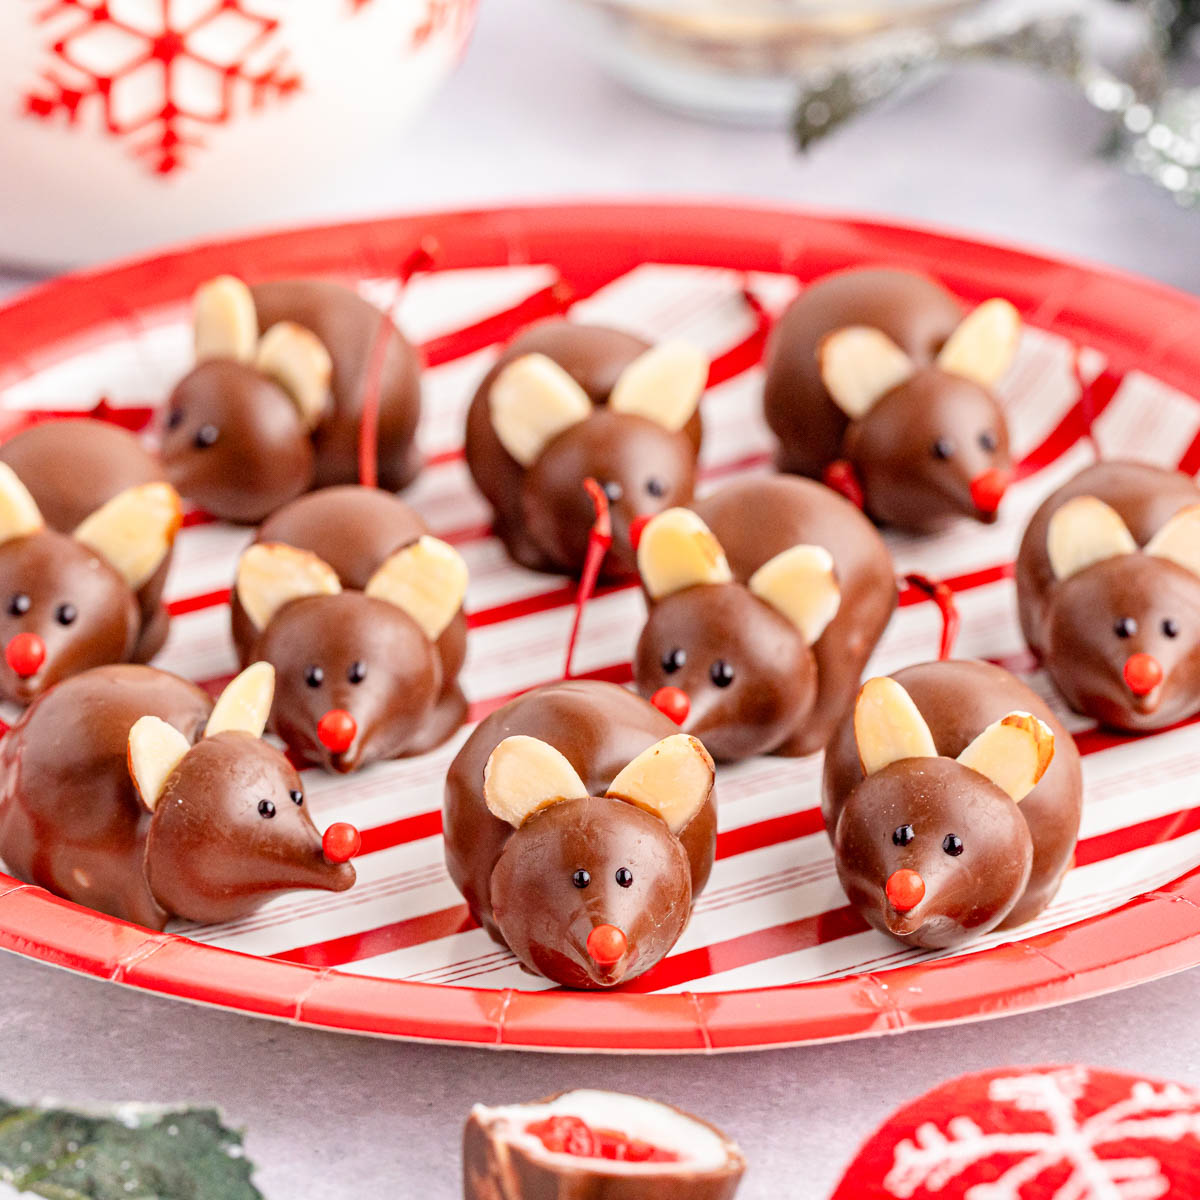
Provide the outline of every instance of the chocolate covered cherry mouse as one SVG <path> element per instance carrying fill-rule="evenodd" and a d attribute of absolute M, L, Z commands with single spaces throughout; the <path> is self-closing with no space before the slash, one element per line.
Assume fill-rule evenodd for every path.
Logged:
<path fill-rule="evenodd" d="M 838 874 L 849 900 L 871 925 L 913 946 L 943 949 L 998 927 L 1013 927 L 1034 918 L 1051 901 L 1072 861 L 1080 824 L 1082 783 L 1079 755 L 1069 734 L 1034 693 L 1003 669 L 983 662 L 948 660 L 919 665 L 865 683 L 852 713 L 826 751 L 822 810 L 833 843 Z"/>
<path fill-rule="evenodd" d="M 232 681 L 214 705 L 202 691 L 179 677 L 141 665 L 99 667 L 60 684 L 33 704 L 0 745 L 0 856 L 16 875 L 77 903 L 158 930 L 172 917 L 201 922 L 225 921 L 243 914 L 272 892 L 295 888 L 347 890 L 356 877 L 348 860 L 357 849 L 358 833 L 348 825 L 332 825 L 322 840 L 306 811 L 301 780 L 283 755 L 260 739 L 270 705 L 273 673 L 267 664 L 255 664 Z"/>
<path fill-rule="evenodd" d="M 453 547 L 427 534 L 423 523 L 402 500 L 376 489 L 345 485 L 308 494 L 279 510 L 259 531 L 258 539 L 239 559 L 233 606 L 233 633 L 242 661 L 268 660 L 278 672 L 271 727 L 300 759 L 347 773 L 375 761 L 424 752 L 448 738 L 465 720 L 466 702 L 457 680 L 466 651 L 466 617 L 461 609 L 468 582 L 466 565 Z"/>
<path fill-rule="evenodd" d="M 1021 624 L 1027 639 L 1071 707 L 1117 729 L 1137 732 L 1164 728 L 1200 712 L 1200 488 L 1184 474 L 1134 462 L 1111 461 L 1087 468 L 1048 498 L 1033 516 L 1020 547 L 1016 572 Z"/>
<path fill-rule="evenodd" d="M 322 280 L 277 281 L 250 288 L 234 277 L 222 276 L 200 287 L 195 297 L 195 368 L 177 386 L 166 404 L 163 451 L 168 477 L 182 495 L 215 516 L 235 522 L 256 523 L 306 490 L 360 480 L 360 445 L 364 412 L 370 402 L 377 409 L 376 472 L 379 485 L 393 492 L 407 485 L 420 467 L 414 440 L 421 407 L 418 355 L 385 314 L 347 288 Z"/>
<path fill-rule="evenodd" d="M 702 352 L 680 341 L 651 346 L 636 336 L 611 329 L 553 320 L 536 325 L 511 344 L 480 385 L 468 412 L 465 451 L 470 472 L 495 511 L 495 531 L 518 564 L 537 570 L 578 573 L 584 563 L 594 511 L 583 481 L 596 479 L 607 496 L 612 522 L 612 544 L 599 569 L 603 577 L 629 576 L 636 570 L 630 529 L 639 519 L 691 499 L 701 432 L 698 404 L 707 382 L 708 364 Z"/>
<path fill-rule="evenodd" d="M 822 485 L 803 479 L 770 476 L 730 484 L 686 509 L 671 509 L 649 520 L 639 539 L 638 562 L 650 609 L 633 659 L 637 689 L 685 730 L 698 736 L 717 760 L 735 760 L 764 752 L 798 756 L 820 750 L 854 699 L 864 667 L 897 604 L 892 560 L 877 530 L 852 504 Z"/>
<path fill-rule="evenodd" d="M 904 271 L 869 269 L 838 272 L 805 289 L 781 318 L 770 341 L 765 392 L 765 417 L 780 441 L 776 460 L 782 470 L 824 479 L 856 500 L 873 519 L 919 532 L 935 531 L 957 515 L 993 522 L 1010 478 L 1009 438 L 1004 413 L 991 390 L 1011 365 L 1019 340 L 1020 320 L 1013 306 L 1000 298 L 985 302 L 964 318 L 959 301 L 931 279 Z"/>
<path fill-rule="evenodd" d="M 443 825 L 447 866 L 475 918 L 528 969 L 565 986 L 584 989 L 609 988 L 646 972 L 671 950 L 689 919 L 694 898 L 706 883 L 714 859 L 716 826 L 712 760 L 697 738 L 678 733 L 672 723 L 640 698 L 614 684 L 576 680 L 536 689 L 510 702 L 479 724 L 448 771 Z"/>
<path fill-rule="evenodd" d="M 181 501 L 166 482 L 142 483 L 119 492 L 81 521 L 70 533 L 49 526 L 30 492 L 9 464 L 0 461 L 0 635 L 4 655 L 0 667 L 0 697 L 26 705 L 58 681 L 95 666 L 137 660 L 165 635 L 166 616 L 153 632 L 146 623 L 143 588 L 158 592 L 150 622 L 156 622 L 161 605 L 161 573 L 182 520 Z"/>

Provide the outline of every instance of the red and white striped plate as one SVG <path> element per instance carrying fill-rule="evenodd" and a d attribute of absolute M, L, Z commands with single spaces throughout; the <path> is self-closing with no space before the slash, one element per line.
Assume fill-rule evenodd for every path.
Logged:
<path fill-rule="evenodd" d="M 918 230 L 771 210 L 640 205 L 539 208 L 407 218 L 274 235 L 197 248 L 52 283 L 0 311 L 0 391 L 7 428 L 43 412 L 94 408 L 139 429 L 189 361 L 188 299 L 196 284 L 222 271 L 256 279 L 305 274 L 337 276 L 395 311 L 429 361 L 422 440 L 430 464 L 407 497 L 469 560 L 471 644 L 463 679 L 476 719 L 516 692 L 558 676 L 570 623 L 572 587 L 507 562 L 460 456 L 465 404 L 503 342 L 532 319 L 555 313 L 625 326 L 655 339 L 678 334 L 705 344 L 715 363 L 705 411 L 704 487 L 768 466 L 770 442 L 758 406 L 764 327 L 742 289 L 776 312 L 807 282 L 840 266 L 884 262 L 930 272 L 969 302 L 1000 293 L 1016 303 L 1029 325 L 1005 390 L 1020 472 L 997 527 L 966 524 L 935 540 L 888 535 L 898 570 L 949 578 L 958 590 L 964 625 L 958 652 L 1002 662 L 1057 706 L 1047 680 L 1031 664 L 1018 631 L 1009 568 L 1023 524 L 1042 497 L 1091 459 L 1084 414 L 1090 409 L 1101 449 L 1200 470 L 1200 404 L 1188 391 L 1200 376 L 1200 301 L 1135 278 Z M 841 894 L 818 811 L 819 760 L 753 760 L 722 771 L 718 864 L 690 925 L 670 956 L 616 994 L 566 994 L 526 975 L 472 923 L 443 868 L 440 823 L 441 779 L 465 732 L 437 752 L 338 780 L 313 772 L 306 783 L 317 823 L 346 818 L 365 831 L 358 886 L 344 895 L 288 894 L 238 922 L 153 933 L 92 913 L 0 875 L 0 947 L 139 988 L 306 1024 L 388 1036 L 523 1048 L 622 1051 L 714 1051 L 858 1036 L 1001 1014 L 1069 1000 L 1200 964 L 1200 721 L 1146 739 L 1115 738 L 1063 713 L 1080 740 L 1088 792 L 1077 864 L 1052 907 L 1018 934 L 992 934 L 957 955 L 905 949 L 866 927 Z M 169 593 L 176 622 L 159 665 L 203 681 L 221 681 L 235 668 L 224 605 L 235 556 L 250 535 L 193 515 L 180 539 Z M 635 589 L 613 589 L 596 598 L 586 615 L 577 670 L 624 682 L 642 603 Z M 907 593 L 869 669 L 878 673 L 935 655 L 940 625 L 934 605 Z M 396 276 L 423 237 L 439 244 L 438 268 L 400 290 Z M 1076 348 L 1091 394 L 1083 403 L 1073 369 Z"/>

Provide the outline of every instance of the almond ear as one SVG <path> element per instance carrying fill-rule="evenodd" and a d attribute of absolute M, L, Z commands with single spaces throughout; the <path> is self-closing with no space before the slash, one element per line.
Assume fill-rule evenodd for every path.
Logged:
<path fill-rule="evenodd" d="M 275 682 L 275 668 L 268 662 L 257 662 L 247 667 L 228 684 L 214 705 L 205 729 L 206 737 L 229 731 L 246 732 L 257 738 L 263 735 L 271 709 Z"/>
<path fill-rule="evenodd" d="M 73 536 L 107 560 L 125 579 L 135 592 L 156 572 L 170 551 L 182 522 L 182 502 L 174 489 L 166 482 L 154 482 L 133 487 L 119 493 L 86 518 L 76 529 Z"/>
<path fill-rule="evenodd" d="M 524 467 L 531 466 L 551 440 L 569 428 L 587 419 L 593 413 L 593 405 L 587 393 L 566 370 L 547 356 L 535 353 L 520 357 L 507 364 L 493 381 L 488 398 L 491 423 L 500 442 L 511 457 Z"/>
<path fill-rule="evenodd" d="M 856 703 L 854 717 L 854 732 L 861 765 L 865 775 L 870 776 L 894 762 L 908 758 L 937 757 L 937 750 L 927 724 L 907 691 L 892 678 L 884 676 L 870 679 L 861 689 Z"/>
<path fill-rule="evenodd" d="M 958 757 L 958 762 L 986 777 L 1019 804 L 1033 789 L 1048 769 L 1054 755 L 1055 741 L 1053 733 L 1045 723 L 1028 713 L 1013 712 L 990 725 L 971 742 Z"/>
<path fill-rule="evenodd" d="M 463 604 L 468 584 L 468 569 L 460 554 L 447 543 L 425 534 L 416 542 L 390 556 L 378 569 L 368 582 L 365 591 L 366 595 L 393 604 L 413 618 L 432 642 L 437 640 Z"/>
<path fill-rule="evenodd" d="M 915 367 L 908 355 L 879 329 L 866 326 L 849 326 L 826 336 L 817 348 L 818 363 L 823 382 L 835 403 L 852 421 L 864 417 L 883 396 L 913 375 Z"/>
<path fill-rule="evenodd" d="M 1144 549 L 1147 554 L 1169 560 L 1200 577 L 1200 505 L 1193 505 L 1182 510 L 1169 520 L 1152 539 Z"/>
<path fill-rule="evenodd" d="M 266 331 L 258 345 L 254 360 L 257 370 L 277 382 L 295 402 L 305 428 L 311 430 L 317 427 L 328 413 L 331 403 L 330 387 L 333 367 L 329 351 L 317 336 L 305 327 L 287 321 L 276 324 Z"/>
<path fill-rule="evenodd" d="M 128 769 L 140 798 L 147 810 L 154 811 L 169 778 L 190 748 L 187 738 L 172 726 L 155 716 L 142 716 L 130 729 L 127 746 Z"/>
<path fill-rule="evenodd" d="M 713 759 L 698 739 L 686 734 L 674 734 L 663 739 L 640 754 L 621 771 L 607 790 L 607 795 L 633 804 L 660 817 L 677 836 L 701 809 L 711 793 L 715 777 Z"/>
<path fill-rule="evenodd" d="M 587 798 L 588 790 L 568 760 L 556 748 L 541 740 L 523 734 L 505 738 L 493 750 L 485 766 L 483 792 L 486 805 L 494 816 L 518 828 L 536 812 L 560 801 Z"/>
<path fill-rule="evenodd" d="M 723 550 L 712 532 L 699 516 L 689 509 L 673 508 L 656 515 L 645 526 L 638 542 L 637 563 L 640 576 L 651 598 L 657 600 L 689 587 L 701 584 L 732 583 L 732 573 Z"/>
<path fill-rule="evenodd" d="M 943 347 L 937 359 L 937 366 L 944 371 L 970 380 L 986 388 L 993 386 L 1005 375 L 1015 358 L 1021 334 L 1021 319 L 1015 307 L 1009 301 L 994 297 L 975 308 L 954 331 Z"/>
<path fill-rule="evenodd" d="M 621 374 L 609 397 L 608 405 L 613 411 L 641 416 L 673 432 L 681 430 L 695 413 L 707 384 L 710 364 L 707 356 L 698 348 L 684 341 L 668 341 L 651 348 L 629 364 Z"/>
<path fill-rule="evenodd" d="M 1064 504 L 1052 514 L 1047 529 L 1047 552 L 1051 568 L 1056 579 L 1063 580 L 1100 561 L 1135 552 L 1139 547 L 1119 514 L 1109 505 L 1094 496 L 1077 496 Z"/>
<path fill-rule="evenodd" d="M 258 340 L 258 323 L 254 298 L 248 286 L 236 277 L 226 275 L 212 279 L 198 288 L 193 299 L 193 317 L 196 362 L 226 357 L 246 364 L 253 361 Z"/>
<path fill-rule="evenodd" d="M 247 548 L 239 560 L 235 587 L 239 601 L 257 629 L 263 630 L 283 606 L 293 600 L 313 596 L 339 594 L 342 588 L 335 571 L 315 554 L 280 543 L 256 543 Z"/>
<path fill-rule="evenodd" d="M 757 570 L 748 581 L 749 590 L 779 612 L 798 628 L 809 646 L 815 643 L 839 611 L 841 596 L 832 556 L 824 547 L 815 545 L 796 545 L 776 555 Z"/>
<path fill-rule="evenodd" d="M 0 543 L 37 532 L 44 528 L 44 520 L 31 494 L 10 466 L 0 462 Z"/>

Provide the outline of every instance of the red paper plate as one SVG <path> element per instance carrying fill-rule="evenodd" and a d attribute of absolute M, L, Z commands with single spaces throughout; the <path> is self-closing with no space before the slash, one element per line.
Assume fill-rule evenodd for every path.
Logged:
<path fill-rule="evenodd" d="M 761 209 L 600 205 L 435 215 L 309 230 L 208 245 L 52 283 L 0 311 L 0 393 L 8 429 L 44 413 L 92 409 L 138 429 L 189 362 L 188 298 L 197 283 L 224 271 L 255 280 L 306 273 L 339 277 L 395 311 L 430 363 L 422 438 L 430 464 L 408 498 L 469 560 L 471 648 L 463 679 L 477 717 L 517 691 L 557 677 L 570 622 L 570 587 L 507 563 L 460 458 L 464 407 L 500 343 L 531 320 L 556 312 L 702 342 L 714 358 L 702 468 L 706 487 L 740 472 L 768 470 L 770 443 L 758 406 L 764 320 L 808 281 L 835 268 L 880 261 L 933 273 L 967 301 L 1007 295 L 1029 323 L 1017 364 L 1003 388 L 1021 469 L 999 526 L 964 525 L 935 540 L 888 535 L 898 569 L 952 579 L 965 623 L 959 653 L 1004 662 L 1050 699 L 1049 683 L 1030 663 L 1017 628 L 1009 568 L 1021 527 L 1041 497 L 1092 459 L 1088 422 L 1100 450 L 1200 470 L 1200 404 L 1188 393 L 1200 376 L 1200 301 L 1135 278 L 919 230 Z M 440 781 L 461 737 L 435 753 L 337 780 L 311 772 L 307 787 L 317 823 L 347 818 L 365 831 L 358 886 L 344 895 L 289 894 L 239 922 L 153 933 L 97 915 L 0 875 L 0 946 L 44 961 L 155 992 L 311 1025 L 386 1036 L 521 1048 L 616 1051 L 718 1051 L 851 1037 L 1013 1013 L 1122 987 L 1200 963 L 1200 722 L 1143 739 L 1114 738 L 1065 713 L 1084 753 L 1087 800 L 1077 864 L 1052 907 L 1017 937 L 994 934 L 953 956 L 907 949 L 866 928 L 841 896 L 818 810 L 819 760 L 758 759 L 722 771 L 718 864 L 688 929 L 671 956 L 616 994 L 567 994 L 521 973 L 512 958 L 474 927 L 441 865 Z M 169 594 L 176 620 L 160 665 L 213 684 L 235 669 L 224 606 L 235 556 L 249 535 L 192 515 L 179 542 Z M 576 670 L 623 682 L 641 607 L 636 590 L 610 589 L 588 608 Z M 935 654 L 939 629 L 935 606 L 907 593 L 870 669 L 883 672 Z M 437 268 L 400 290 L 396 276 L 424 238 L 437 240 Z"/>

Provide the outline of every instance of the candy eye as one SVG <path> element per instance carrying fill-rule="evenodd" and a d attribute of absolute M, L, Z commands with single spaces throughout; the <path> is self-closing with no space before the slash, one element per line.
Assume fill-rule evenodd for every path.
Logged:
<path fill-rule="evenodd" d="M 631 887 L 634 881 L 632 872 L 627 868 L 623 867 L 618 869 L 615 875 L 615 879 L 619 886 L 623 888 L 627 888 Z"/>
<path fill-rule="evenodd" d="M 714 685 L 720 688 L 724 688 L 730 686 L 734 679 L 734 668 L 724 660 L 716 660 L 710 668 L 710 677 Z"/>
<path fill-rule="evenodd" d="M 273 818 L 276 814 L 276 808 L 273 802 L 268 799 L 259 800 L 258 807 L 258 813 L 264 818 Z"/>
<path fill-rule="evenodd" d="M 73 604 L 67 603 L 60 604 L 55 612 L 55 617 L 59 624 L 65 626 L 69 626 L 77 619 L 78 613 L 76 608 Z"/>
<path fill-rule="evenodd" d="M 184 421 L 184 413 L 182 409 L 177 408 L 170 411 L 167 416 L 166 425 L 169 430 L 173 430 L 179 427 Z"/>
<path fill-rule="evenodd" d="M 21 616 L 28 612 L 31 606 L 31 601 L 29 595 L 22 593 L 18 593 L 11 596 L 8 606 L 8 613 L 13 616 Z"/>
<path fill-rule="evenodd" d="M 666 493 L 667 489 L 665 483 L 660 479 L 656 477 L 652 477 L 645 483 L 645 489 L 650 496 L 657 498 L 662 498 Z"/>
<path fill-rule="evenodd" d="M 666 674 L 671 674 L 681 669 L 685 666 L 687 658 L 686 653 L 682 648 L 676 647 L 668 652 L 661 661 L 662 668 Z"/>
<path fill-rule="evenodd" d="M 1177 637 L 1180 631 L 1179 625 L 1177 621 L 1171 618 L 1167 618 L 1162 623 L 1162 631 L 1165 636 L 1172 639 Z"/>
<path fill-rule="evenodd" d="M 583 869 L 575 871 L 572 877 L 572 883 L 578 889 L 584 889 L 588 887 L 591 881 L 589 872 Z"/>
<path fill-rule="evenodd" d="M 304 796 L 303 792 L 297 789 L 293 789 L 289 791 L 289 795 L 294 804 L 298 806 L 303 805 L 304 800 Z"/>
<path fill-rule="evenodd" d="M 355 661 L 350 667 L 347 675 L 348 681 L 352 684 L 360 684 L 365 680 L 367 673 L 366 663 L 359 661 Z"/>
<path fill-rule="evenodd" d="M 981 448 L 987 452 L 993 452 L 997 449 L 998 443 L 996 435 L 990 431 L 985 431 L 979 435 L 978 442 Z"/>
<path fill-rule="evenodd" d="M 964 845 L 961 839 L 956 835 L 950 834 L 944 840 L 942 846 L 943 850 L 947 855 L 956 857 L 962 854 L 964 849 Z"/>
<path fill-rule="evenodd" d="M 915 832 L 912 826 L 907 824 L 897 827 L 892 836 L 893 843 L 898 846 L 906 846 L 912 842 L 915 836 Z"/>
<path fill-rule="evenodd" d="M 615 504 L 619 502 L 623 498 L 624 492 L 622 485 L 618 482 L 614 481 L 607 481 L 602 484 L 602 489 L 610 503 Z"/>
<path fill-rule="evenodd" d="M 215 444 L 219 436 L 219 430 L 214 424 L 205 424 L 198 429 L 194 437 L 194 444 L 197 449 L 206 449 Z"/>
<path fill-rule="evenodd" d="M 1127 639 L 1135 635 L 1138 630 L 1137 622 L 1133 618 L 1127 617 L 1122 617 L 1113 625 L 1114 632 L 1118 638 Z"/>
<path fill-rule="evenodd" d="M 306 684 L 312 688 L 317 688 L 323 683 L 324 677 L 323 669 L 317 665 L 311 665 L 306 668 L 304 676 Z"/>
<path fill-rule="evenodd" d="M 939 438 L 933 443 L 932 450 L 933 456 L 938 459 L 943 460 L 949 459 L 954 453 L 954 445 L 948 438 Z"/>

